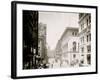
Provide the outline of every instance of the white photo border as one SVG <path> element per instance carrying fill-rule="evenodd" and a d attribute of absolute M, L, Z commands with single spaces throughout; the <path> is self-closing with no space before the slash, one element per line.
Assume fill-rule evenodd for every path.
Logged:
<path fill-rule="evenodd" d="M 97 73 L 97 6 L 91 6 L 75 5 L 60 4 L 46 3 L 41 3 L 31 2 L 27 2 L 13 1 L 12 4 L 12 8 L 13 6 L 12 11 L 12 33 L 15 33 L 12 36 L 12 42 L 13 40 L 12 44 L 16 44 L 12 46 L 12 61 L 13 59 L 12 64 L 12 69 L 11 74 L 12 78 L 17 78 L 38 77 L 55 76 L 59 75 L 57 76 L 70 75 L 86 74 L 90 74 Z M 22 29 L 23 31 L 22 27 L 23 23 L 22 25 L 22 12 L 23 10 L 27 10 L 40 11 L 45 11 L 62 12 L 68 12 L 87 13 L 91 13 L 91 36 L 92 34 L 91 40 L 91 44 L 92 42 L 91 47 L 92 53 L 96 53 L 91 55 L 91 62 L 92 62 L 90 67 L 84 67 L 74 68 L 58 69 L 40 69 L 24 70 L 22 68 Z M 17 37 L 14 37 L 15 36 Z"/>

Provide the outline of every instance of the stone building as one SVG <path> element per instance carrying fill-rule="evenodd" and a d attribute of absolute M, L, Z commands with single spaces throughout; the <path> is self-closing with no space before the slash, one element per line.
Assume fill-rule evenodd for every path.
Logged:
<path fill-rule="evenodd" d="M 79 52 L 81 53 L 80 58 L 81 56 L 80 65 L 81 66 L 87 66 L 91 64 L 91 14 L 87 13 L 80 13 L 79 16 L 79 39 L 80 37 L 79 41 L 80 45 L 78 46 L 80 47 Z"/>
<path fill-rule="evenodd" d="M 68 67 L 75 66 L 79 66 L 79 39 L 78 35 L 79 37 L 78 32 L 78 28 L 72 27 L 67 27 L 60 39 L 57 44 L 56 49 L 56 55 L 59 55 L 59 58 L 61 62 L 60 65 L 62 67 Z"/>
<path fill-rule="evenodd" d="M 38 55 L 38 34 L 37 36 L 38 32 L 38 12 L 37 11 L 33 11 L 23 10 L 23 69 L 35 69 L 36 67 L 36 60 L 35 55 Z"/>
<path fill-rule="evenodd" d="M 46 39 L 46 24 L 40 23 L 39 22 L 38 29 L 38 53 L 41 59 L 41 61 L 44 61 L 44 63 L 47 63 L 47 52 Z"/>

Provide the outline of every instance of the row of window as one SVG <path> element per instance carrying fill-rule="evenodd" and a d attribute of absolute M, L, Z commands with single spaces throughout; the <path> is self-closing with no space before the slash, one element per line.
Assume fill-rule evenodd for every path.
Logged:
<path fill-rule="evenodd" d="M 74 41 L 72 44 L 73 44 L 72 49 L 73 52 L 77 52 L 75 51 L 79 50 L 79 43 L 78 43 Z M 66 45 L 65 44 L 63 48 L 69 49 L 68 48 L 68 43 Z M 78 48 L 78 49 L 77 50 L 77 48 Z"/>
<path fill-rule="evenodd" d="M 87 46 L 87 52 L 90 53 L 91 51 L 91 46 Z M 83 54 L 85 50 L 84 51 L 84 47 L 83 48 L 82 46 L 81 51 Z"/>
<path fill-rule="evenodd" d="M 73 37 L 74 36 L 77 36 L 79 34 L 76 32 L 72 32 Z"/>
<path fill-rule="evenodd" d="M 86 56 L 87 64 L 91 64 L 91 54 L 87 54 Z M 85 62 L 83 58 L 80 62 L 81 65 L 84 64 L 84 63 Z M 76 54 L 73 54 L 73 58 L 75 59 L 76 58 Z M 80 55 L 83 57 L 84 57 L 84 55 Z"/>
<path fill-rule="evenodd" d="M 76 43 L 74 40 L 73 44 L 73 48 L 72 46 L 73 52 L 76 52 L 78 47 L 79 50 L 79 43 Z M 91 52 L 91 46 L 87 46 L 87 52 Z M 84 47 L 82 47 L 81 50 L 82 53 L 84 53 Z M 68 47 L 68 42 L 67 44 L 67 49 Z M 88 39 L 87 40 L 88 42 Z"/>
<path fill-rule="evenodd" d="M 91 64 L 91 54 L 87 54 L 86 58 L 87 60 L 87 64 Z M 84 64 L 84 59 L 80 61 L 80 64 Z M 82 55 L 83 57 L 85 56 L 83 55 Z"/>
<path fill-rule="evenodd" d="M 86 20 L 86 21 L 85 23 L 84 20 L 81 25 L 81 30 L 83 30 L 86 22 L 86 25 L 87 27 L 91 22 L 91 16 L 89 16 Z"/>
<path fill-rule="evenodd" d="M 76 49 L 79 50 L 79 43 L 77 43 L 75 41 L 73 42 L 73 52 L 76 52 Z M 77 45 L 78 44 L 78 45 Z M 77 48 L 78 48 L 78 49 Z"/>
<path fill-rule="evenodd" d="M 87 34 L 89 35 L 86 35 L 86 40 L 87 42 L 91 41 L 91 34 Z M 83 37 L 80 38 L 81 43 L 84 43 L 85 39 L 84 35 Z"/>
<path fill-rule="evenodd" d="M 91 41 L 91 34 L 88 34 L 87 37 L 87 42 Z"/>

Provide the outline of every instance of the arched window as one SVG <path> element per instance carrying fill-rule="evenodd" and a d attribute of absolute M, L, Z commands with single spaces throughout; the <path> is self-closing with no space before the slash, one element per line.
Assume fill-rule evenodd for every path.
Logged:
<path fill-rule="evenodd" d="M 74 40 L 73 45 L 73 52 L 76 51 L 76 42 Z"/>

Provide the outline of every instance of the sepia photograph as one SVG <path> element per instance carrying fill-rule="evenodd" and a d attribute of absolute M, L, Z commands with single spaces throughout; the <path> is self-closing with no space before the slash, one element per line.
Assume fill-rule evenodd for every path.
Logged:
<path fill-rule="evenodd" d="M 23 69 L 36 69 L 55 68 L 59 68 L 78 67 L 91 66 L 91 14 L 89 13 L 73 13 L 67 12 L 66 13 L 60 12 L 51 12 L 33 11 L 28 11 L 24 10 L 23 13 Z"/>
<path fill-rule="evenodd" d="M 84 6 L 78 5 L 57 4 L 47 3 L 49 4 L 44 3 L 20 2 L 15 1 L 13 2 L 12 3 L 12 52 L 11 59 L 12 63 L 11 68 L 11 72 L 12 78 L 16 79 L 17 78 L 29 78 L 42 77 L 61 76 L 76 75 L 93 74 L 97 74 L 97 8 L 96 6 L 92 6 L 82 5 Z"/>

